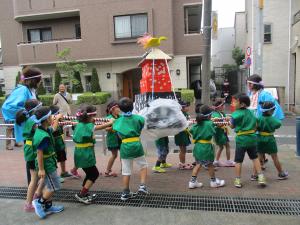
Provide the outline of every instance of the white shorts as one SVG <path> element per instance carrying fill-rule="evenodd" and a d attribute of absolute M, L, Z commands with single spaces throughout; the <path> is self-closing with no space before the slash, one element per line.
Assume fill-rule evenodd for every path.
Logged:
<path fill-rule="evenodd" d="M 121 159 L 122 167 L 122 175 L 129 176 L 131 175 L 133 166 L 133 162 L 135 161 L 137 165 L 138 165 L 140 169 L 147 168 L 148 165 L 146 160 L 145 156 L 142 156 L 137 158 L 131 159 Z"/>

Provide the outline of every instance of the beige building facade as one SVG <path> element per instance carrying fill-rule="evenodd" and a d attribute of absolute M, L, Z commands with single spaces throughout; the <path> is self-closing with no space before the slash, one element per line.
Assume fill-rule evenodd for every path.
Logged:
<path fill-rule="evenodd" d="M 204 51 L 203 46 L 203 37 L 201 32 L 202 0 L 124 0 L 120 1 L 114 0 L 89 0 L 85 1 L 75 0 L 2 0 L 0 4 L 0 32 L 3 54 L 3 69 L 6 91 L 10 92 L 14 86 L 16 73 L 25 65 L 34 65 L 42 69 L 45 76 L 44 84 L 51 91 L 53 76 L 58 60 L 56 53 L 66 48 L 71 48 L 71 58 L 88 65 L 87 71 L 80 76 L 85 90 L 88 91 L 92 68 L 97 69 L 102 90 L 111 92 L 115 98 L 126 96 L 132 97 L 139 92 L 139 82 L 141 75 L 141 71 L 137 66 L 145 51 L 135 43 L 137 38 L 147 32 L 155 36 L 165 36 L 169 39 L 162 44 L 161 49 L 172 57 L 170 64 L 171 75 L 175 88 L 188 88 L 191 83 L 191 77 L 201 77 L 201 57 Z"/>

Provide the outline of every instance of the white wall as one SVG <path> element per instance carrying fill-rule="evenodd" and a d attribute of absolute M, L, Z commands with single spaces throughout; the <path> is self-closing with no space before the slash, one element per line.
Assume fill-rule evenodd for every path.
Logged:
<path fill-rule="evenodd" d="M 220 67 L 224 65 L 225 64 L 235 64 L 234 60 L 232 58 L 232 51 L 234 48 L 235 39 L 234 34 L 234 29 L 235 28 L 232 27 L 228 28 L 219 28 L 218 31 L 218 36 L 217 40 L 212 40 L 212 52 L 211 56 L 212 64 L 213 67 Z"/>
<path fill-rule="evenodd" d="M 247 46 L 246 45 L 247 34 L 246 33 L 246 13 L 244 12 L 236 12 L 235 17 L 235 35 L 235 47 L 238 47 L 241 48 L 244 52 Z"/>

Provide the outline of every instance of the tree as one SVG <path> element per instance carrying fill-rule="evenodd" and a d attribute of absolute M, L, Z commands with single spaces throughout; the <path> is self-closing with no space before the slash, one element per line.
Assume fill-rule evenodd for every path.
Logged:
<path fill-rule="evenodd" d="M 101 87 L 100 87 L 98 74 L 96 68 L 94 68 L 92 69 L 91 84 L 91 90 L 93 93 L 97 92 L 101 92 Z"/>
<path fill-rule="evenodd" d="M 2 86 L 0 84 L 0 97 L 3 97 L 4 95 L 4 94 L 2 90 Z"/>
<path fill-rule="evenodd" d="M 38 95 L 45 95 L 46 94 L 46 90 L 44 86 L 42 80 L 38 87 L 37 92 Z"/>
<path fill-rule="evenodd" d="M 67 76 L 66 77 L 62 79 L 63 84 L 68 82 L 71 86 L 76 86 L 76 90 L 78 89 L 79 91 L 82 90 L 81 92 L 83 92 L 82 84 L 81 83 L 80 74 L 84 72 L 88 66 L 84 63 L 78 63 L 74 60 L 70 58 L 71 49 L 69 48 L 65 48 L 65 49 L 57 53 L 57 57 L 64 62 L 58 63 L 56 65 L 57 69 Z M 76 76 L 78 77 L 76 80 Z"/>
<path fill-rule="evenodd" d="M 73 93 L 82 93 L 84 92 L 83 87 L 81 82 L 81 78 L 80 73 L 79 71 L 75 71 L 74 75 L 74 79 L 78 80 L 77 81 L 76 83 L 73 83 L 72 90 Z"/>
<path fill-rule="evenodd" d="M 243 50 L 238 47 L 237 47 L 233 49 L 232 52 L 232 58 L 233 58 L 235 62 L 238 67 L 243 64 L 243 60 L 245 59 L 245 55 L 243 51 Z"/>
<path fill-rule="evenodd" d="M 62 80 L 61 75 L 59 71 L 60 70 L 56 70 L 55 72 L 54 79 L 54 93 L 58 93 L 59 91 L 59 85 L 60 85 Z"/>
<path fill-rule="evenodd" d="M 15 87 L 20 83 L 21 73 L 19 70 L 18 73 L 16 77 L 15 83 Z"/>

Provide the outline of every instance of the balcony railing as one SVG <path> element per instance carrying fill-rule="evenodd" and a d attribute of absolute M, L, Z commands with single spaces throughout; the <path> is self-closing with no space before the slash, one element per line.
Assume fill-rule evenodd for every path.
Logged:
<path fill-rule="evenodd" d="M 88 57 L 88 56 L 84 54 L 89 52 L 88 51 L 84 51 L 84 47 L 82 43 L 82 39 L 59 39 L 54 40 L 41 42 L 23 43 L 17 44 L 19 64 L 21 65 L 36 64 L 44 64 L 55 63 L 59 61 L 58 57 L 56 55 L 58 52 L 66 48 L 71 48 L 71 58 L 76 60 L 80 60 L 84 59 Z"/>
<path fill-rule="evenodd" d="M 40 0 L 14 0 L 14 12 L 15 20 L 22 22 L 23 21 L 30 21 L 47 19 L 62 18 L 66 17 L 79 16 L 79 1 L 77 0 Z"/>

